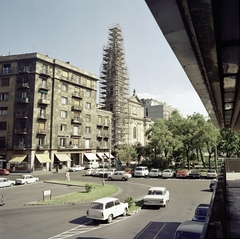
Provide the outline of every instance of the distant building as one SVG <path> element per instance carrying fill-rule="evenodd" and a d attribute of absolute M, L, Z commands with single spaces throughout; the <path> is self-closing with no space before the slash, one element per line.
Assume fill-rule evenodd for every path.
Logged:
<path fill-rule="evenodd" d="M 166 102 L 163 103 L 153 99 L 141 99 L 142 105 L 144 108 L 144 115 L 145 117 L 149 117 L 151 120 L 155 121 L 160 118 L 164 119 L 168 119 L 171 115 L 173 111 L 178 110 L 177 108 L 174 108 L 166 103 Z"/>

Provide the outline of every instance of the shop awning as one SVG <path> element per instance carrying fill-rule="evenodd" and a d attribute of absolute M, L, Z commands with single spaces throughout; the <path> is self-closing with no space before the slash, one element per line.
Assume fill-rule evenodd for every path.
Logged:
<path fill-rule="evenodd" d="M 104 159 L 107 158 L 105 154 L 103 153 L 97 153 L 97 155 L 100 159 Z"/>
<path fill-rule="evenodd" d="M 84 156 L 89 160 L 98 160 L 98 157 L 93 153 L 85 153 Z"/>
<path fill-rule="evenodd" d="M 108 159 L 109 157 L 109 152 L 108 152 L 103 153 L 107 156 Z M 110 155 L 110 158 L 113 159 L 114 159 L 114 157 L 111 153 Z"/>
<path fill-rule="evenodd" d="M 55 155 L 58 159 L 58 160 L 62 162 L 67 161 L 71 161 L 71 160 L 67 154 L 55 154 Z"/>
<path fill-rule="evenodd" d="M 9 161 L 10 164 L 19 164 L 28 156 L 25 154 L 17 154 L 13 156 Z"/>
<path fill-rule="evenodd" d="M 39 162 L 42 163 L 51 163 L 51 161 L 48 155 L 46 154 L 37 154 L 35 155 Z"/>

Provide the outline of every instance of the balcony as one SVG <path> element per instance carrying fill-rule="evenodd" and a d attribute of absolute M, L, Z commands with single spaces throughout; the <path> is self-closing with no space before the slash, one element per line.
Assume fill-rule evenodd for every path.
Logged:
<path fill-rule="evenodd" d="M 45 105 L 49 105 L 50 104 L 50 100 L 44 99 L 40 98 L 42 99 L 39 99 L 38 103 L 41 104 Z"/>
<path fill-rule="evenodd" d="M 97 136 L 97 138 L 103 138 L 103 133 L 98 133 Z"/>
<path fill-rule="evenodd" d="M 37 134 L 46 135 L 46 130 L 44 129 L 39 129 L 37 132 Z"/>
<path fill-rule="evenodd" d="M 49 148 L 49 145 L 45 144 L 40 144 L 42 145 L 37 145 L 36 149 L 37 147 L 37 150 L 44 150 Z"/>
<path fill-rule="evenodd" d="M 72 124 L 82 124 L 82 120 L 79 118 L 73 118 L 71 121 Z"/>
<path fill-rule="evenodd" d="M 26 128 L 21 128 L 23 129 L 15 129 L 15 133 L 18 134 L 25 134 L 23 135 L 27 134 L 27 132 Z"/>
<path fill-rule="evenodd" d="M 47 119 L 46 115 L 40 114 L 38 116 L 39 121 L 40 120 L 47 120 Z"/>
<path fill-rule="evenodd" d="M 26 150 L 26 145 L 24 144 L 20 144 L 18 145 L 14 145 L 14 149 L 17 150 Z"/>
<path fill-rule="evenodd" d="M 24 119 L 28 118 L 27 112 L 23 112 L 21 113 L 16 113 L 16 118 L 20 119 Z"/>
<path fill-rule="evenodd" d="M 73 94 L 72 92 L 72 97 L 75 98 L 83 99 L 82 98 L 81 93 L 79 92 L 74 92 Z"/>
<path fill-rule="evenodd" d="M 21 97 L 16 99 L 17 103 L 28 104 L 29 102 L 29 101 L 28 97 L 23 98 Z"/>
<path fill-rule="evenodd" d="M 82 106 L 78 106 L 74 105 L 73 107 L 72 105 L 72 111 L 82 111 Z"/>
<path fill-rule="evenodd" d="M 11 68 L 3 68 L 2 70 L 2 74 L 11 74 Z"/>
<path fill-rule="evenodd" d="M 27 74 L 31 73 L 31 71 L 30 66 L 23 66 L 25 67 L 20 67 L 18 71 L 20 74 Z"/>
<path fill-rule="evenodd" d="M 30 88 L 29 83 L 30 82 L 21 82 L 23 83 L 18 83 L 17 86 L 17 88 L 24 89 L 29 89 Z"/>
<path fill-rule="evenodd" d="M 110 137 L 110 133 L 105 133 L 104 136 L 104 138 L 109 138 Z"/>
<path fill-rule="evenodd" d="M 74 132 L 71 134 L 71 138 L 81 138 L 81 136 L 79 132 Z"/>
<path fill-rule="evenodd" d="M 104 123 L 104 128 L 109 128 L 110 127 L 110 123 Z"/>
<path fill-rule="evenodd" d="M 42 70 L 39 72 L 40 76 L 49 77 L 50 77 L 50 72 L 47 70 Z"/>
<path fill-rule="evenodd" d="M 39 92 L 40 90 L 49 91 L 50 89 L 50 87 L 46 84 L 41 84 L 39 87 Z"/>

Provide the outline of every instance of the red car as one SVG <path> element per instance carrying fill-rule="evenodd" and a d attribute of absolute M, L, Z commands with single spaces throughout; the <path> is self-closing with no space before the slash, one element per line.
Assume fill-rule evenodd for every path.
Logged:
<path fill-rule="evenodd" d="M 9 175 L 9 171 L 6 169 L 0 169 L 0 175 Z"/>
<path fill-rule="evenodd" d="M 176 177 L 179 178 L 186 178 L 187 177 L 187 173 L 186 170 L 179 170 L 178 172 L 177 170 Z"/>

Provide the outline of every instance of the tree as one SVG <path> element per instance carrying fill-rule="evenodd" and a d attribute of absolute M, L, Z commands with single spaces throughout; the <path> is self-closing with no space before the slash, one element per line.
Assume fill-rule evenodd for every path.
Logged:
<path fill-rule="evenodd" d="M 137 158 L 137 153 L 134 147 L 130 145 L 126 145 L 122 148 L 117 150 L 118 157 L 128 165 L 132 160 Z"/>

